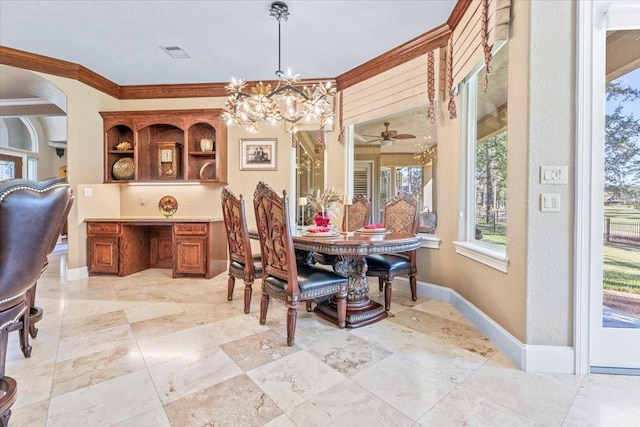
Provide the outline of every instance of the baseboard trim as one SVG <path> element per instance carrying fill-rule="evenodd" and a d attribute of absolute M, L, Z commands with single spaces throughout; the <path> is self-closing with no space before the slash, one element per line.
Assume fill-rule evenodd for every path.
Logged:
<path fill-rule="evenodd" d="M 417 292 L 419 296 L 430 298 L 451 304 L 456 309 L 510 359 L 522 370 L 530 372 L 563 373 L 574 374 L 574 348 L 565 346 L 528 345 L 521 342 L 488 316 L 454 290 L 441 286 L 424 282 L 418 281 L 417 286 Z M 408 278 L 396 278 L 395 289 L 405 292 L 410 292 Z"/>
<path fill-rule="evenodd" d="M 67 269 L 66 275 L 66 279 L 70 281 L 78 280 L 83 279 L 88 277 L 88 269 L 86 266 L 84 267 L 73 269 Z"/>

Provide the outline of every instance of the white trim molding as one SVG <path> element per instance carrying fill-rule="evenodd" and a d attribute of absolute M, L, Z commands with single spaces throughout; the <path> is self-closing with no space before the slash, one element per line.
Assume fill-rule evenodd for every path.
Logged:
<path fill-rule="evenodd" d="M 421 248 L 438 249 L 440 245 L 441 241 L 441 240 L 437 238 L 437 236 L 430 234 L 424 234 L 419 233 L 418 236 L 422 239 Z"/>
<path fill-rule="evenodd" d="M 468 241 L 458 241 L 453 242 L 456 248 L 456 253 L 467 257 L 505 273 L 507 273 L 508 263 L 508 258 L 503 250 L 494 249 L 494 248 Z"/>
<path fill-rule="evenodd" d="M 537 372 L 574 374 L 574 351 L 573 347 L 561 346 L 531 345 L 522 343 L 501 326 L 454 290 L 441 286 L 420 281 L 417 284 L 417 292 L 419 296 L 430 298 L 448 303 L 454 307 L 501 351 L 511 359 L 517 367 L 528 372 Z M 397 283 L 394 288 L 400 291 L 409 292 L 409 283 L 407 278 L 396 278 Z"/>

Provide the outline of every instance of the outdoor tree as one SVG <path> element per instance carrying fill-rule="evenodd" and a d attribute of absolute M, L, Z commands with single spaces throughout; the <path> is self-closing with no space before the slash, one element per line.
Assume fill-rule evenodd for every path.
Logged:
<path fill-rule="evenodd" d="M 635 119 L 633 114 L 624 114 L 623 105 L 619 103 L 612 112 L 605 115 L 605 190 L 614 194 L 619 199 L 637 199 L 640 195 L 640 120 Z M 640 99 L 640 90 L 627 85 L 623 85 L 614 81 L 606 84 L 606 100 L 622 102 L 636 101 Z"/>
<path fill-rule="evenodd" d="M 476 181 L 481 192 L 481 200 L 478 200 L 484 208 L 485 223 L 489 223 L 493 221 L 493 213 L 496 207 L 503 205 L 506 201 L 507 173 L 507 143 L 506 132 L 504 132 L 478 143 L 476 147 Z"/>

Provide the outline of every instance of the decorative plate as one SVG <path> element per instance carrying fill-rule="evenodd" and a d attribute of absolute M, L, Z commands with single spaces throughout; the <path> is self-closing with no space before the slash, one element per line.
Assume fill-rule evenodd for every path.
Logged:
<path fill-rule="evenodd" d="M 174 215 L 178 208 L 178 201 L 172 196 L 168 195 L 161 198 L 158 204 L 158 207 L 161 214 L 165 216 L 170 217 Z"/>
<path fill-rule="evenodd" d="M 119 180 L 130 180 L 134 178 L 135 165 L 134 164 L 134 159 L 130 157 L 123 157 L 115 162 L 112 167 L 112 173 L 115 178 Z"/>
<path fill-rule="evenodd" d="M 389 232 L 384 228 L 361 228 L 355 231 L 358 233 L 367 234 L 385 234 Z"/>
<path fill-rule="evenodd" d="M 337 237 L 341 235 L 327 227 L 315 227 L 313 228 L 309 228 L 305 231 L 304 236 L 307 237 Z"/>
<path fill-rule="evenodd" d="M 201 168 L 199 172 L 199 176 L 201 180 L 208 179 L 214 179 L 215 177 L 215 162 L 211 161 L 210 162 L 206 162 Z M 212 173 L 208 175 L 207 170 L 211 169 Z"/>

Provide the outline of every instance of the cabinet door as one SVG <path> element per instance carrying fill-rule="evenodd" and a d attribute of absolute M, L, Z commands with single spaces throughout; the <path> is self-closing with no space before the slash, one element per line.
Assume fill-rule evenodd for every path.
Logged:
<path fill-rule="evenodd" d="M 89 264 L 88 266 L 90 274 L 97 273 L 118 274 L 118 261 L 119 249 L 118 251 L 119 238 L 115 236 L 96 236 L 88 238 L 89 252 Z"/>
<path fill-rule="evenodd" d="M 206 274 L 206 237 L 196 237 L 198 236 L 188 237 L 176 237 L 175 269 L 175 273 L 198 274 Z"/>

